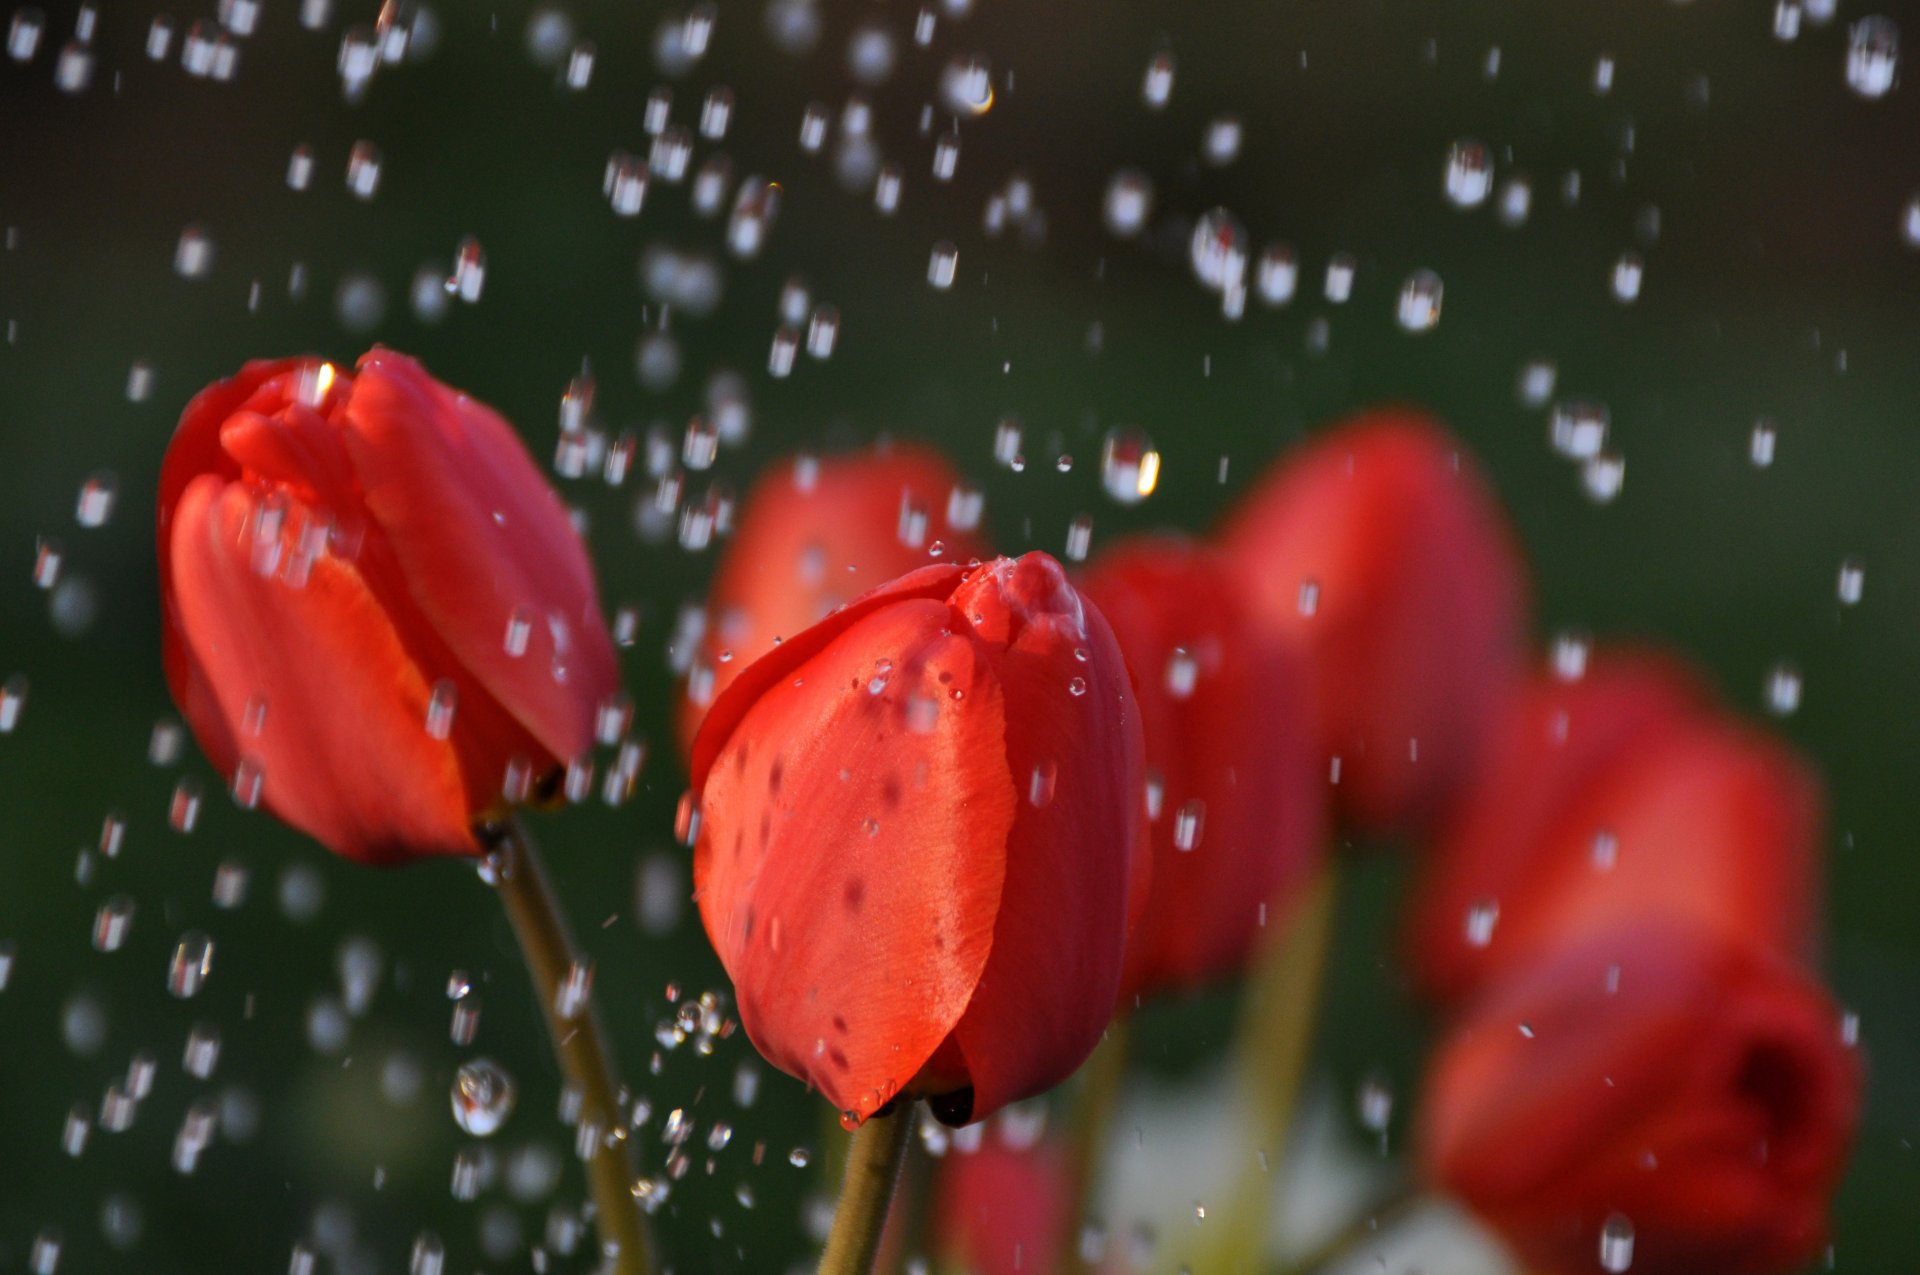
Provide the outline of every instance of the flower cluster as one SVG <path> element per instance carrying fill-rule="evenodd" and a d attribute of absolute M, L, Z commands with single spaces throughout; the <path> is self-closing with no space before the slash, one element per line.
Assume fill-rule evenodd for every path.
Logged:
<path fill-rule="evenodd" d="M 1114 1020 L 1155 996 L 1244 973 L 1286 932 L 1341 833 L 1411 842 L 1419 863 L 1402 942 L 1411 982 L 1444 1019 L 1416 1116 L 1416 1158 L 1428 1182 L 1465 1200 L 1537 1272 L 1668 1272 L 1784 1272 L 1816 1253 L 1859 1108 L 1863 1065 L 1819 979 L 1820 798 L 1806 763 L 1717 704 L 1698 676 L 1661 652 L 1565 643 L 1539 672 L 1527 655 L 1526 572 L 1489 485 L 1442 427 L 1416 411 L 1385 409 L 1344 422 L 1277 464 L 1207 540 L 1160 535 L 1111 544 L 1076 574 L 1043 553 L 993 557 L 974 494 L 937 455 L 903 446 L 781 464 L 748 498 L 714 586 L 677 720 L 692 779 L 685 815 L 700 917 L 735 987 L 742 1026 L 768 1060 L 826 1096 L 851 1129 L 922 1098 L 947 1123 L 972 1124 L 1073 1074 Z M 193 400 L 167 456 L 158 507 L 166 672 L 184 714 L 243 804 L 261 804 L 345 856 L 376 862 L 486 851 L 511 806 L 553 794 L 617 696 L 617 675 L 584 545 L 508 423 L 399 355 L 376 349 L 351 373 L 306 359 L 254 364 Z M 992 1269 L 1009 1236 L 1054 1251 L 1074 1200 L 1070 1157 L 1051 1146 L 1036 1161 L 976 1166 L 959 1179 L 1024 1183 L 1015 1224 L 964 1190 L 940 1210 L 964 1260 Z"/>

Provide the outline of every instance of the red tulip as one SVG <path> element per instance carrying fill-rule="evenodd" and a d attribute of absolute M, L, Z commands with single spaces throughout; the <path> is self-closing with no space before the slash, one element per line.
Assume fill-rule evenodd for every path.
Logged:
<path fill-rule="evenodd" d="M 1543 1275 L 1631 1269 L 1632 1275 L 1760 1275 L 1797 1269 L 1824 1243 L 1826 1210 L 1861 1109 L 1862 1063 L 1842 1038 L 1840 1016 L 1820 986 L 1774 950 L 1695 927 L 1654 923 L 1591 932 L 1537 963 L 1515 968 L 1493 985 L 1442 1045 L 1431 1065 L 1417 1138 L 1420 1163 L 1433 1181 L 1465 1198 Z M 1611 1242 L 1612 1266 L 1600 1262 L 1603 1230 Z M 1631 1235 L 1630 1269 L 1621 1241 Z"/>
<path fill-rule="evenodd" d="M 1030 1146 L 1016 1147 L 990 1136 L 971 1154 L 953 1150 L 940 1162 L 935 1223 L 937 1246 L 944 1260 L 975 1275 L 1032 1275 L 1053 1270 L 1068 1240 L 1073 1208 L 1069 1159 L 1065 1147 L 1047 1139 Z"/>
<path fill-rule="evenodd" d="M 917 447 L 895 446 L 826 459 L 798 458 L 776 467 L 755 485 L 744 504 L 741 521 L 721 564 L 708 601 L 708 623 L 696 654 L 678 721 L 683 750 L 688 753 L 708 707 L 743 669 L 776 645 L 825 617 L 832 609 L 906 572 L 942 560 L 962 565 L 989 552 L 977 533 L 978 510 L 950 466 L 937 454 Z"/>
<path fill-rule="evenodd" d="M 1778 742 L 1714 712 L 1693 679 L 1676 666 L 1654 657 L 1602 654 L 1581 681 L 1568 683 L 1542 678 L 1505 715 L 1489 767 L 1429 856 L 1410 910 L 1407 939 L 1415 979 L 1434 997 L 1452 1001 L 1572 935 L 1650 915 L 1665 916 L 1776 946 L 1793 958 L 1808 956 L 1817 930 L 1819 814 L 1817 785 L 1802 763 Z"/>
<path fill-rule="evenodd" d="M 1489 716 L 1520 667 L 1523 638 L 1522 571 L 1513 538 L 1482 476 L 1435 421 L 1411 410 L 1382 410 L 1356 417 L 1286 459 L 1254 489 L 1227 527 L 1226 542 L 1249 600 L 1272 632 L 1300 644 L 1310 661 L 1317 694 L 1322 765 L 1337 757 L 1336 803 L 1344 816 L 1366 831 L 1421 831 L 1440 815 L 1479 762 Z"/>
<path fill-rule="evenodd" d="M 1169 538 L 1128 542 L 1103 555 L 1081 586 L 1109 621 L 1132 671 L 1144 729 L 1152 868 L 1148 903 L 1129 940 L 1122 1001 L 1170 987 L 1188 987 L 1240 970 L 1268 928 L 1278 931 L 1321 855 L 1326 777 L 1314 740 L 1305 670 L 1294 651 L 1266 640 L 1247 612 L 1223 558 L 1212 550 Z"/>
<path fill-rule="evenodd" d="M 489 409 L 434 380 L 409 358 L 376 348 L 353 376 L 312 360 L 257 362 L 199 394 L 185 411 L 162 468 L 158 528 L 166 673 L 177 704 L 243 805 L 258 802 L 344 856 L 385 864 L 424 854 L 478 854 L 474 822 L 547 784 L 555 769 L 590 746 L 596 706 L 617 689 L 617 674 L 585 550 L 564 509 L 508 424 Z"/>
<path fill-rule="evenodd" d="M 708 934 L 734 982 L 743 1026 L 770 1062 L 813 1085 L 855 1121 L 901 1096 L 929 1096 L 943 1120 L 977 1119 L 1070 1075 L 1098 1041 L 1111 1015 L 1120 976 L 1142 790 L 1140 722 L 1121 655 L 1105 620 L 1075 592 L 1051 557 L 1036 553 L 974 567 L 927 566 L 866 595 L 749 665 L 715 704 L 695 744 L 692 770 L 702 812 L 694 863 L 696 894 Z"/>

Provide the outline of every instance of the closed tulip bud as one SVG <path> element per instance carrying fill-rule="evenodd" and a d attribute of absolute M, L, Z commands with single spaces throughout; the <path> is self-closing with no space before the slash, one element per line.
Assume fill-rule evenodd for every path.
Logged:
<path fill-rule="evenodd" d="M 1430 1181 L 1463 1197 L 1541 1275 L 1630 1270 L 1633 1275 L 1771 1275 L 1800 1270 L 1825 1242 L 1827 1208 L 1860 1113 L 1863 1065 L 1842 1034 L 1840 1015 L 1821 987 L 1775 949 L 1683 924 L 1640 923 L 1587 934 L 1494 982 L 1441 1044 L 1431 1063 L 1417 1130 L 1418 1158 Z"/>
<path fill-rule="evenodd" d="M 502 417 L 430 377 L 413 359 L 376 348 L 352 375 L 311 359 L 257 362 L 197 395 L 184 414 L 163 464 L 158 523 L 165 670 L 175 699 L 202 746 L 244 805 L 261 804 L 340 855 L 385 864 L 425 854 L 479 854 L 474 825 L 524 798 L 548 792 L 563 764 L 590 746 L 596 707 L 617 690 L 617 672 L 584 547 L 559 500 Z"/>
<path fill-rule="evenodd" d="M 1456 1000 L 1570 935 L 1644 916 L 1663 916 L 1775 946 L 1792 958 L 1806 958 L 1814 944 L 1819 903 L 1819 796 L 1807 767 L 1780 743 L 1715 711 L 1695 680 L 1673 662 L 1647 655 L 1602 652 L 1579 682 L 1540 677 L 1504 713 L 1488 767 L 1426 858 L 1409 912 L 1405 942 L 1416 981 L 1437 1000 Z"/>
<path fill-rule="evenodd" d="M 1170 538 L 1125 542 L 1101 556 L 1081 586 L 1110 622 L 1133 675 L 1144 728 L 1151 880 L 1145 911 L 1130 936 L 1122 1001 L 1171 988 L 1190 987 L 1239 972 L 1268 933 L 1278 932 L 1322 853 L 1325 780 L 1315 743 L 1308 682 L 1299 656 L 1254 625 L 1225 560 L 1211 549 Z"/>
<path fill-rule="evenodd" d="M 1333 796 L 1341 815 L 1366 832 L 1422 832 L 1441 815 L 1480 761 L 1488 716 L 1521 666 L 1524 632 L 1522 571 L 1513 538 L 1483 477 L 1436 422 L 1417 412 L 1391 408 L 1357 416 L 1284 459 L 1244 500 L 1226 528 L 1226 541 L 1248 599 L 1272 634 L 1297 643 L 1308 658 L 1319 708 L 1319 746 L 1329 772 L 1338 771 Z"/>
<path fill-rule="evenodd" d="M 799 457 L 775 467 L 750 490 L 708 598 L 706 624 L 689 666 L 686 693 L 677 713 L 683 751 L 688 752 L 708 707 L 747 665 L 850 600 L 913 569 L 942 561 L 962 565 L 988 554 L 978 531 L 980 497 L 966 488 L 943 458 L 923 448 L 899 445 L 826 458 Z"/>
<path fill-rule="evenodd" d="M 694 864 L 696 894 L 706 930 L 735 985 L 742 1025 L 769 1061 L 820 1090 L 853 1123 L 904 1097 L 930 1097 L 935 1113 L 952 1123 L 978 1118 L 1067 1077 L 1099 1041 L 1116 999 L 1128 919 L 1142 784 L 1140 721 L 1122 658 L 1104 618 L 1074 590 L 1052 558 L 1036 553 L 972 567 L 927 566 L 867 594 L 749 665 L 713 707 L 695 745 L 692 771 L 702 813 Z"/>

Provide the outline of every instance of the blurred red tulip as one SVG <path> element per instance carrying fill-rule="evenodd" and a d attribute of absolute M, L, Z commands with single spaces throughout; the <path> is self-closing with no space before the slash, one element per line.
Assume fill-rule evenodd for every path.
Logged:
<path fill-rule="evenodd" d="M 688 756 L 706 709 L 743 669 L 778 643 L 824 618 L 832 609 L 908 571 L 940 561 L 963 565 L 989 554 L 977 532 L 978 504 L 943 458 L 922 448 L 897 446 L 824 459 L 800 457 L 777 466 L 753 487 L 742 507 L 741 521 L 722 560 L 707 603 L 708 618 L 678 712 L 680 743 Z"/>
<path fill-rule="evenodd" d="M 1070 1075 L 1099 1040 L 1116 1002 L 1142 799 L 1140 719 L 1120 653 L 1107 624 L 1044 553 L 978 565 L 925 567 L 866 595 L 747 666 L 715 705 L 695 744 L 692 773 L 701 801 L 694 884 L 706 930 L 735 984 L 743 1026 L 769 1061 L 813 1085 L 854 1120 L 866 1118 L 898 1096 L 926 1096 L 949 1123 L 978 1118 Z"/>
<path fill-rule="evenodd" d="M 1696 681 L 1676 664 L 1648 655 L 1601 653 L 1578 682 L 1539 678 L 1503 717 L 1488 767 L 1428 856 L 1410 905 L 1406 941 L 1415 981 L 1434 998 L 1453 1001 L 1573 935 L 1647 916 L 1668 917 L 1775 946 L 1797 960 L 1811 954 L 1819 907 L 1819 799 L 1815 779 L 1785 746 L 1714 711 Z"/>
<path fill-rule="evenodd" d="M 945 1263 L 977 1275 L 1035 1275 L 1054 1270 L 1069 1237 L 1072 1209 L 1070 1163 L 1065 1147 L 1047 1140 L 1019 1148 L 990 1136 L 973 1152 L 950 1151 L 939 1163 L 935 1226 L 936 1246 Z"/>
<path fill-rule="evenodd" d="M 258 361 L 202 392 L 186 409 L 162 468 L 158 526 L 165 668 L 177 704 L 243 806 L 258 802 L 344 856 L 385 864 L 421 854 L 478 854 L 474 822 L 549 784 L 558 768 L 591 745 L 596 708 L 617 690 L 617 672 L 585 550 L 560 502 L 504 419 L 432 378 L 409 358 L 376 348 L 351 375 L 314 360 Z"/>
<path fill-rule="evenodd" d="M 1200 983 L 1241 970 L 1268 928 L 1278 931 L 1322 853 L 1325 774 L 1315 742 L 1305 669 L 1295 651 L 1267 640 L 1252 622 L 1221 554 L 1172 537 L 1125 542 L 1101 556 L 1081 586 L 1109 622 L 1132 671 L 1144 729 L 1152 869 L 1146 909 L 1130 936 L 1122 1000 Z"/>
<path fill-rule="evenodd" d="M 1586 936 L 1494 983 L 1443 1043 L 1431 1064 L 1417 1139 L 1420 1162 L 1433 1182 L 1462 1196 L 1542 1275 L 1631 1270 L 1632 1275 L 1760 1275 L 1799 1269 L 1824 1243 L 1828 1198 L 1838 1180 L 1859 1114 L 1863 1066 L 1843 1037 L 1840 1015 L 1822 989 L 1776 950 L 1683 924 L 1627 924 Z"/>
<path fill-rule="evenodd" d="M 1357 416 L 1287 457 L 1250 493 L 1226 529 L 1226 542 L 1250 601 L 1272 633 L 1298 643 L 1310 660 L 1319 710 L 1321 766 L 1339 768 L 1334 800 L 1341 814 L 1366 832 L 1420 832 L 1438 818 L 1478 764 L 1491 711 L 1521 667 L 1524 632 L 1522 568 L 1511 533 L 1483 477 L 1436 421 L 1414 411 L 1390 408 Z"/>

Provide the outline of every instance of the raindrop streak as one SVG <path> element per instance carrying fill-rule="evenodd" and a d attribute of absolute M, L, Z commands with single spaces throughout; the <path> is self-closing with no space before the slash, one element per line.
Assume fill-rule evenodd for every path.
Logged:
<path fill-rule="evenodd" d="M 1159 479 L 1161 456 L 1144 432 L 1131 429 L 1114 429 L 1107 434 L 1102 448 L 1101 469 L 1103 487 L 1111 498 L 1123 505 L 1136 505 L 1154 492 Z"/>
<path fill-rule="evenodd" d="M 92 929 L 92 946 L 99 952 L 114 952 L 123 945 L 131 928 L 135 912 L 135 903 L 131 897 L 121 894 L 110 898 L 97 909 Z"/>
<path fill-rule="evenodd" d="M 451 1109 L 456 1122 L 463 1131 L 476 1137 L 489 1137 L 503 1125 L 515 1106 L 516 1090 L 511 1076 L 494 1061 L 478 1057 L 461 1065 L 457 1071 L 450 1094 Z"/>

